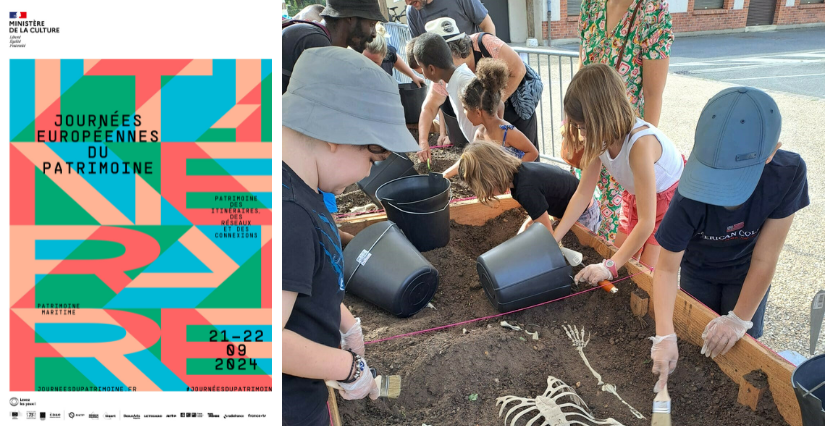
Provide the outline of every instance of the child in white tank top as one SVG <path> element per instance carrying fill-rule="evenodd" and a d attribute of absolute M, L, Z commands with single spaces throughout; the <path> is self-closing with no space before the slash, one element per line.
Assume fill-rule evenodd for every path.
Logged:
<path fill-rule="evenodd" d="M 618 234 L 614 243 L 619 249 L 610 259 L 586 267 L 575 277 L 577 281 L 587 281 L 592 284 L 616 278 L 618 270 L 632 257 L 641 252 L 641 263 L 655 266 L 660 248 L 653 235 L 662 220 L 675 193 L 684 165 L 684 159 L 670 139 L 654 126 L 634 116 L 633 110 L 627 98 L 624 84 L 616 71 L 605 64 L 591 64 L 580 69 L 571 81 L 564 99 L 564 113 L 569 124 L 565 136 L 574 152 L 582 151 L 582 176 L 576 192 L 555 231 L 554 235 L 559 242 L 586 207 L 596 187 L 602 164 L 624 189 Z"/>

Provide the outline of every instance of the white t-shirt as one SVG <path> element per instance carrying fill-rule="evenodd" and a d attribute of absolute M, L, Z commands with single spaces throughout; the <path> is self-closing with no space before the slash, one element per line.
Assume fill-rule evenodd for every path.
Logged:
<path fill-rule="evenodd" d="M 471 142 L 475 139 L 476 130 L 482 126 L 473 126 L 464 112 L 463 105 L 460 100 L 460 94 L 462 94 L 471 81 L 475 78 L 475 74 L 468 68 L 466 64 L 463 64 L 457 68 L 447 83 L 447 91 L 449 95 L 449 99 L 455 113 L 459 125 L 467 141 Z"/>

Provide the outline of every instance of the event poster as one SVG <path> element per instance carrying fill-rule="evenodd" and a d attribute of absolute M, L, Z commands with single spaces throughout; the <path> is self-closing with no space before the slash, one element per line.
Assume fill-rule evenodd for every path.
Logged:
<path fill-rule="evenodd" d="M 208 391 L 249 392 L 272 391 L 272 59 L 10 59 L 9 162 L 7 170 L 10 184 L 9 273 L 9 391 L 14 392 L 143 392 Z"/>

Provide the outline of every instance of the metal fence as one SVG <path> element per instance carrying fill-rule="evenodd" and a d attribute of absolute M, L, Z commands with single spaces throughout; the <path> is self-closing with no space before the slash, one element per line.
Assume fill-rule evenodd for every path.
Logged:
<path fill-rule="evenodd" d="M 537 108 L 540 157 L 546 160 L 565 164 L 560 155 L 561 143 L 561 124 L 564 118 L 563 104 L 564 94 L 571 79 L 578 67 L 578 52 L 555 49 L 542 49 L 514 47 L 515 51 L 522 57 L 523 61 L 531 66 L 541 77 L 544 87 L 541 100 Z"/>

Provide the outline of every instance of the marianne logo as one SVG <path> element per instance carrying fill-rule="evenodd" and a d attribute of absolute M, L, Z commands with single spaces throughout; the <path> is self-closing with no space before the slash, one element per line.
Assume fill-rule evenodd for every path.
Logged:
<path fill-rule="evenodd" d="M 741 222 L 727 227 L 725 232 L 731 232 L 739 230 L 743 228 L 744 228 L 744 222 Z"/>
<path fill-rule="evenodd" d="M 10 12 L 10 14 L 9 18 L 12 19 L 27 19 L 27 12 Z"/>
<path fill-rule="evenodd" d="M 13 406 L 17 406 L 19 403 L 19 399 L 16 397 L 12 397 L 10 400 L 10 405 Z"/>

